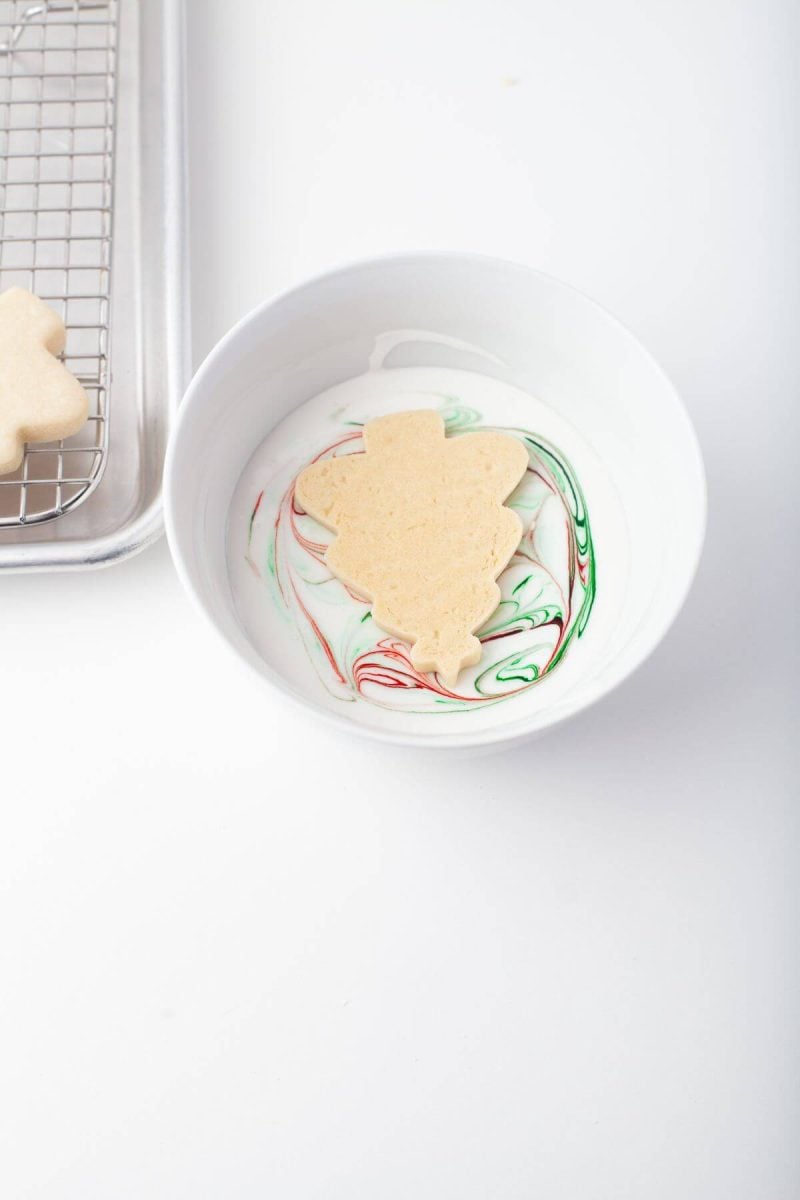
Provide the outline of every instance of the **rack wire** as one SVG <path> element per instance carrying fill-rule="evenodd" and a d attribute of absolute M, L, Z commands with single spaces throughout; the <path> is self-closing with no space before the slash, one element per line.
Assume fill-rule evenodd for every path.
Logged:
<path fill-rule="evenodd" d="M 36 293 L 60 314 L 68 331 L 64 362 L 83 384 L 89 399 L 89 418 L 82 431 L 69 440 L 26 446 L 21 467 L 12 475 L 0 477 L 0 527 L 18 527 L 52 520 L 83 502 L 97 486 L 104 468 L 108 449 L 109 344 L 117 32 L 119 0 L 0 0 L 0 290 L 19 285 Z"/>

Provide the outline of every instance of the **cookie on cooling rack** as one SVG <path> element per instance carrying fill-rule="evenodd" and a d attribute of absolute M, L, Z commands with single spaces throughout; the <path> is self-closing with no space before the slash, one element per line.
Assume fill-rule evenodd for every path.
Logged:
<path fill-rule="evenodd" d="M 25 442 L 48 442 L 71 436 L 81 428 L 88 416 L 88 400 L 83 387 L 58 358 L 64 349 L 66 332 L 60 317 L 38 297 L 26 289 L 15 287 L 0 294 L 0 475 L 11 473 L 21 464 Z"/>

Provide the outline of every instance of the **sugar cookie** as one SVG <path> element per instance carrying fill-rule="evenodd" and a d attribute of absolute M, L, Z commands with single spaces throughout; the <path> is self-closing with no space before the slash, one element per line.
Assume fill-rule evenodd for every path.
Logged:
<path fill-rule="evenodd" d="M 433 410 L 391 414 L 366 423 L 363 433 L 366 452 L 329 459 L 310 465 L 298 476 L 295 497 L 306 512 L 338 535 L 327 551 L 326 561 L 332 572 L 357 594 L 373 602 L 373 619 L 384 630 L 412 643 L 411 658 L 419 671 L 436 671 L 448 686 L 453 686 L 462 667 L 478 663 L 482 649 L 474 633 L 496 609 L 501 596 L 496 580 L 519 544 L 523 528 L 519 516 L 503 504 L 525 473 L 529 459 L 523 443 L 503 433 L 479 432 L 446 439 L 443 418 Z"/>
<path fill-rule="evenodd" d="M 46 442 L 70 436 L 80 429 L 88 416 L 88 401 L 82 386 L 57 357 L 64 349 L 66 333 L 63 323 L 55 312 L 34 294 L 22 288 L 14 287 L 0 295 L 0 475 L 9 473 L 20 465 L 25 441 Z"/>

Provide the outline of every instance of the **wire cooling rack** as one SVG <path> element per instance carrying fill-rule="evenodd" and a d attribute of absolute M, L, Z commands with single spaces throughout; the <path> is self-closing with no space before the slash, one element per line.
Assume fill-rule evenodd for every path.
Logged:
<path fill-rule="evenodd" d="M 81 433 L 54 443 L 27 446 L 21 466 L 13 475 L 0 477 L 0 527 L 19 526 L 52 520 L 85 500 L 100 480 L 108 449 L 109 315 L 112 227 L 117 24 L 119 0 L 0 0 L 0 290 L 17 285 L 33 291 L 58 312 L 68 329 L 64 362 L 83 384 L 89 399 L 89 418 Z"/>

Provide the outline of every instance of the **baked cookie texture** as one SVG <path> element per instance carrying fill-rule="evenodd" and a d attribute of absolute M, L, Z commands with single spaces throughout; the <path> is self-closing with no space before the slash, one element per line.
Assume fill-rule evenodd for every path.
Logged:
<path fill-rule="evenodd" d="M 59 316 L 34 294 L 15 286 L 0 295 L 0 475 L 15 471 L 22 459 L 25 442 L 48 442 L 71 436 L 81 428 L 88 416 L 88 401 L 84 388 L 57 357 L 63 352 L 66 336 L 65 327 Z"/>
<path fill-rule="evenodd" d="M 295 496 L 303 510 L 338 535 L 327 551 L 326 561 L 332 572 L 358 595 L 371 602 L 373 619 L 383 630 L 411 643 L 411 660 L 421 672 L 436 672 L 447 686 L 454 686 L 461 669 L 479 662 L 482 648 L 474 633 L 496 609 L 501 597 L 496 581 L 519 545 L 523 526 L 518 515 L 503 504 L 525 474 L 529 460 L 523 443 L 505 434 L 481 431 L 446 439 L 443 417 L 434 411 L 410 411 L 377 418 L 363 426 L 365 452 L 328 459 L 309 465 L 297 478 Z"/>

